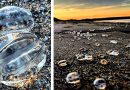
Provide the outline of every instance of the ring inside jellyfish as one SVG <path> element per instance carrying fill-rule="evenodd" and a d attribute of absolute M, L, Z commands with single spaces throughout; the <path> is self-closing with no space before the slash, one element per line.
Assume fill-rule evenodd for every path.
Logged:
<path fill-rule="evenodd" d="M 16 32 L 17 31 L 28 32 L 32 29 L 34 25 L 34 21 L 31 13 L 29 10 L 15 6 L 7 6 L 0 9 L 0 32 L 1 30 L 3 34 L 3 31 L 9 32 L 12 31 Z"/>
<path fill-rule="evenodd" d="M 44 43 L 41 43 L 40 39 L 39 41 L 36 35 L 30 32 L 33 27 L 34 22 L 32 16 L 31 12 L 30 12 L 27 10 L 19 7 L 13 6 L 7 6 L 1 9 L 0 10 L 0 23 L 1 27 L 0 44 L 0 82 L 1 82 L 6 85 L 11 86 L 18 87 L 16 86 L 21 86 L 25 85 L 29 78 L 35 76 L 37 76 L 38 72 L 41 70 L 44 65 L 46 61 L 46 47 Z"/>

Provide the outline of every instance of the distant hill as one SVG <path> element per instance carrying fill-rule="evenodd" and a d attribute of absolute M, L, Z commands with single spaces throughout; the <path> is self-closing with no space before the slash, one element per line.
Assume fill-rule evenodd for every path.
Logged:
<path fill-rule="evenodd" d="M 63 21 L 57 18 L 54 18 L 54 21 Z"/>
<path fill-rule="evenodd" d="M 76 19 L 65 20 L 61 20 L 56 18 L 54 18 L 54 21 L 66 21 L 70 22 L 81 21 L 79 22 L 85 21 L 89 21 L 87 22 L 91 21 L 95 21 L 106 20 L 113 20 L 126 19 L 130 19 L 130 16 L 125 16 L 127 17 L 112 17 L 100 18 L 87 19 L 76 20 Z"/>

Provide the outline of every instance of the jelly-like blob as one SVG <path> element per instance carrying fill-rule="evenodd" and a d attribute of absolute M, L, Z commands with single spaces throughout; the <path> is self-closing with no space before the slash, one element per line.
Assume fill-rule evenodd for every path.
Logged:
<path fill-rule="evenodd" d="M 106 53 L 109 55 L 118 56 L 119 55 L 119 51 L 117 50 L 108 50 Z"/>
<path fill-rule="evenodd" d="M 1 31 L 3 32 L 1 33 L 6 33 L 5 32 L 2 31 L 4 31 L 8 32 L 12 31 L 17 32 L 17 31 L 28 32 L 32 29 L 34 25 L 34 21 L 31 13 L 29 10 L 15 6 L 7 6 L 0 9 L 0 31 Z"/>
<path fill-rule="evenodd" d="M 78 61 L 84 61 L 88 60 L 89 61 L 93 61 L 93 56 L 92 55 L 84 54 L 76 54 L 76 57 Z"/>
<path fill-rule="evenodd" d="M 116 40 L 110 40 L 110 43 L 117 44 L 119 42 Z"/>
<path fill-rule="evenodd" d="M 5 84 L 9 86 L 22 86 L 26 84 L 30 77 L 37 76 L 37 74 L 41 69 L 44 65 L 46 61 L 46 47 L 44 43 L 39 40 L 38 39 L 36 35 L 30 32 L 33 27 L 34 23 L 31 12 L 30 12 L 27 10 L 19 7 L 13 6 L 7 6 L 1 9 L 0 10 L 0 30 L 1 28 L 0 35 L 0 81 L 4 84 Z"/>
<path fill-rule="evenodd" d="M 98 78 L 96 79 L 95 79 L 93 83 L 97 89 L 102 90 L 104 90 L 107 86 L 105 80 L 102 78 Z"/>
<path fill-rule="evenodd" d="M 75 84 L 80 83 L 80 78 L 78 73 L 76 72 L 72 72 L 68 74 L 66 78 L 67 83 L 71 84 Z"/>
<path fill-rule="evenodd" d="M 62 67 L 67 66 L 67 61 L 65 60 L 60 60 L 58 63 L 59 66 Z"/>
<path fill-rule="evenodd" d="M 12 34 L 7 34 L 1 37 L 2 40 L 0 44 L 0 80 L 5 84 L 10 86 L 14 86 L 15 84 L 16 83 L 21 81 L 22 80 L 26 80 L 31 76 L 38 73 L 38 71 L 42 68 L 45 63 L 46 59 L 45 51 L 45 47 L 44 45 L 40 45 L 38 40 L 36 36 L 34 34 L 28 33 L 10 33 Z M 10 76 L 14 78 L 9 78 Z M 8 85 L 7 83 L 8 81 Z M 16 77 L 18 78 L 15 78 Z"/>

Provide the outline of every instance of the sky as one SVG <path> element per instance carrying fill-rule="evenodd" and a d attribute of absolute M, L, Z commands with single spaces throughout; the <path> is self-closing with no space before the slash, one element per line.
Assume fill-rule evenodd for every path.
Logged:
<path fill-rule="evenodd" d="M 80 19 L 93 18 L 97 18 L 112 17 L 129 16 L 130 16 L 130 0 L 55 0 L 54 3 L 54 17 L 58 18 L 59 19 L 66 20 L 71 19 L 75 19 L 79 20 Z"/>

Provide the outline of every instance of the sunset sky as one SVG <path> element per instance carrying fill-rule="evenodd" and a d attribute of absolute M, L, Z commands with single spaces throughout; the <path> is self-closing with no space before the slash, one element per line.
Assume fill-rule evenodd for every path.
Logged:
<path fill-rule="evenodd" d="M 54 8 L 54 17 L 64 20 L 71 19 L 79 19 L 94 18 L 111 17 L 128 16 L 130 16 L 130 0 L 55 0 L 54 5 L 55 3 Z"/>

